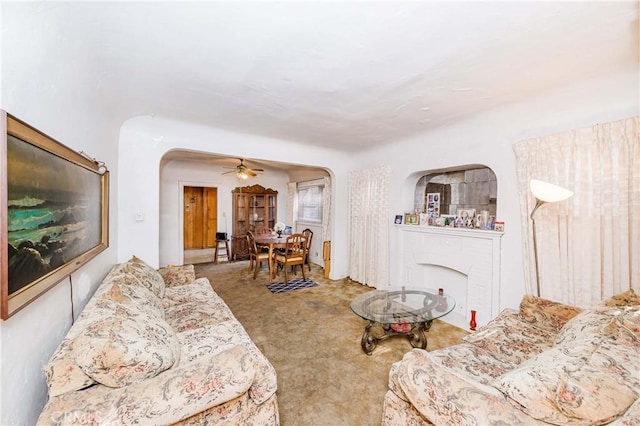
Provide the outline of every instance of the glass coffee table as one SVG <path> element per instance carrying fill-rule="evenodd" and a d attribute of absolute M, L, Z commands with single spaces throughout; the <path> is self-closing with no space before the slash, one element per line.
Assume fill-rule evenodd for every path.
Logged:
<path fill-rule="evenodd" d="M 351 303 L 351 309 L 355 314 L 368 321 L 361 340 L 361 348 L 367 355 L 371 355 L 378 343 L 392 336 L 400 335 L 408 336 L 412 347 L 426 349 L 427 343 L 425 332 L 429 331 L 433 320 L 443 317 L 452 311 L 455 306 L 455 300 L 447 294 L 440 295 L 436 290 L 401 287 L 372 291 L 356 297 Z M 374 328 L 376 324 L 380 326 Z"/>

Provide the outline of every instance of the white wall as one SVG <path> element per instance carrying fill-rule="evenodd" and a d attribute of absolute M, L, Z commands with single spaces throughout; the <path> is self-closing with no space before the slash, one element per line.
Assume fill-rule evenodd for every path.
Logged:
<path fill-rule="evenodd" d="M 337 151 L 252 135 L 240 134 L 194 124 L 156 117 L 143 116 L 129 119 L 121 128 L 119 144 L 119 162 L 120 178 L 118 182 L 119 206 L 118 214 L 119 234 L 118 260 L 124 261 L 134 253 L 156 267 L 160 265 L 160 210 L 160 181 L 161 159 L 169 150 L 180 149 L 231 156 L 241 158 L 248 157 L 260 160 L 285 161 L 289 163 L 324 168 L 331 171 L 333 196 L 332 214 L 334 218 L 332 247 L 333 259 L 331 277 L 337 279 L 347 275 L 347 221 L 338 219 L 347 217 L 347 172 L 353 168 L 352 156 Z M 286 199 L 279 198 L 279 216 L 285 213 Z M 163 249 L 163 261 L 177 258 L 175 253 L 171 253 Z M 166 216 L 162 222 L 176 220 Z M 175 234 L 168 240 L 178 240 Z M 287 197 L 284 189 L 281 196 Z"/>
<path fill-rule="evenodd" d="M 388 164 L 393 168 L 392 179 L 391 204 L 393 210 L 388 213 L 393 247 L 396 243 L 396 233 L 392 223 L 394 215 L 412 211 L 415 186 L 421 176 L 427 171 L 469 164 L 485 164 L 496 173 L 498 186 L 497 207 L 497 219 L 505 221 L 506 231 L 502 239 L 502 281 L 500 308 L 517 307 L 524 293 L 524 280 L 521 238 L 521 221 L 515 161 L 512 145 L 517 142 L 538 136 L 620 119 L 640 114 L 638 78 L 634 71 L 565 88 L 522 103 L 487 112 L 447 127 L 443 127 L 407 140 L 361 154 L 356 158 L 357 164 L 367 164 L 371 167 Z M 391 282 L 398 285 L 398 265 L 391 261 Z M 440 287 L 447 284 L 439 283 Z"/>
<path fill-rule="evenodd" d="M 115 183 L 117 179 L 117 143 L 119 122 L 101 110 L 92 90 L 83 90 L 72 77 L 85 71 L 81 66 L 49 45 L 55 42 L 55 29 L 47 25 L 44 17 L 21 17 L 13 15 L 11 19 L 2 19 L 2 36 L 12 42 L 2 42 L 2 67 L 1 108 L 75 150 L 81 150 L 106 163 L 111 172 L 110 209 L 110 247 L 73 274 L 70 279 L 65 279 L 18 313 L 0 324 L 0 378 L 1 384 L 0 425 L 34 425 L 47 397 L 45 379 L 42 368 L 71 326 L 71 281 L 73 285 L 73 304 L 75 316 L 79 313 L 116 258 L 118 196 Z"/>
<path fill-rule="evenodd" d="M 160 254 L 159 263 L 161 267 L 170 264 L 183 264 L 183 186 L 192 186 L 213 187 L 217 188 L 218 212 L 218 232 L 227 232 L 230 236 L 232 232 L 232 190 L 238 186 L 242 186 L 258 184 L 278 191 L 277 202 L 277 219 L 284 222 L 286 214 L 287 190 L 288 175 L 280 171 L 266 169 L 259 176 L 243 181 L 238 180 L 234 173 L 221 175 L 228 170 L 202 162 L 173 160 L 165 163 L 161 166 L 160 207 Z"/>

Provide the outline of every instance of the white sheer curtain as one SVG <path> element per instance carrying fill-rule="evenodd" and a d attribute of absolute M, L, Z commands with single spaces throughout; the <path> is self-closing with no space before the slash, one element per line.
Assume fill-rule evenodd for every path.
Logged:
<path fill-rule="evenodd" d="M 529 215 L 536 202 L 529 189 L 529 180 L 534 178 L 562 186 L 574 191 L 574 196 L 563 202 L 545 204 L 535 212 L 541 289 L 541 297 L 583 306 L 592 305 L 607 297 L 630 288 L 640 290 L 640 119 L 636 117 L 521 142 L 514 145 L 517 163 L 523 233 L 523 243 L 528 292 L 535 294 L 535 267 L 532 243 L 532 230 Z"/>
<path fill-rule="evenodd" d="M 295 223 L 295 217 L 297 197 L 297 182 L 289 182 L 287 185 L 287 209 L 285 221 L 286 224 L 292 226 L 292 228 Z"/>
<path fill-rule="evenodd" d="M 322 241 L 330 241 L 331 237 L 330 225 L 331 217 L 331 204 L 332 196 L 331 177 L 323 177 L 323 184 L 324 185 L 323 192 L 322 230 Z"/>
<path fill-rule="evenodd" d="M 349 174 L 349 211 L 350 225 L 349 276 L 355 281 L 374 287 L 387 286 L 389 279 L 389 220 L 390 214 L 389 197 L 391 169 L 387 166 L 371 169 L 354 171 Z"/>

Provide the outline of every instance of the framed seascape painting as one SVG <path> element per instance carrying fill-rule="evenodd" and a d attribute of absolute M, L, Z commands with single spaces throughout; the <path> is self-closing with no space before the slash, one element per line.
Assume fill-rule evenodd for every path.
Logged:
<path fill-rule="evenodd" d="M 109 174 L 103 163 L 95 161 L 65 146 L 5 112 L 1 110 L 0 170 L 0 318 L 4 320 L 8 318 L 108 247 L 108 182 Z"/>

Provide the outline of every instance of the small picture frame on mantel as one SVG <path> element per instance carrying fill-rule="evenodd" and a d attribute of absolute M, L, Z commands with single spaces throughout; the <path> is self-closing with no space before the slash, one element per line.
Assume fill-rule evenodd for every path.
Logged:
<path fill-rule="evenodd" d="M 418 225 L 419 223 L 419 216 L 416 214 L 405 214 L 405 224 L 410 225 Z"/>
<path fill-rule="evenodd" d="M 403 216 L 401 215 L 396 215 L 395 218 L 394 223 L 397 224 L 402 224 L 403 220 Z"/>

